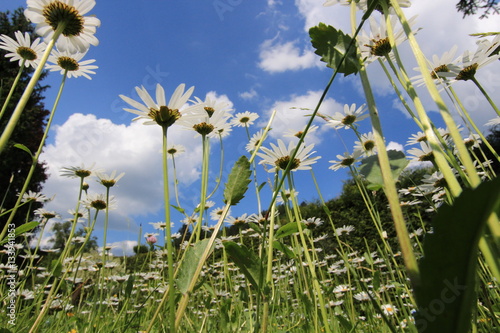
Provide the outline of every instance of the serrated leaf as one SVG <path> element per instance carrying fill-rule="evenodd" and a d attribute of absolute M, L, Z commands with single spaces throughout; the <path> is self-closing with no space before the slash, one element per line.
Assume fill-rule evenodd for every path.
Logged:
<path fill-rule="evenodd" d="M 227 183 L 225 184 L 224 195 L 224 203 L 229 203 L 232 205 L 236 205 L 243 197 L 248 188 L 248 184 L 250 183 L 251 170 L 250 169 L 250 164 L 246 156 L 241 156 L 235 164 L 232 169 L 230 174 L 229 174 Z"/>
<path fill-rule="evenodd" d="M 26 223 L 16 228 L 15 227 L 14 235 L 15 233 L 15 237 L 17 237 L 23 234 L 32 230 L 37 227 L 40 223 L 36 221 L 32 221 L 27 223 Z M 0 245 L 2 245 L 6 243 L 9 239 L 10 238 L 6 237 L 0 242 Z"/>
<path fill-rule="evenodd" d="M 28 153 L 33 160 L 33 155 L 29 148 L 22 144 L 18 143 L 16 144 L 13 145 L 13 146 L 24 151 Z"/>
<path fill-rule="evenodd" d="M 278 229 L 275 234 L 274 238 L 277 239 L 285 237 L 293 234 L 299 232 L 299 229 L 297 223 L 287 223 Z M 302 228 L 305 230 L 306 226 L 305 224 L 301 222 L 302 224 Z"/>
<path fill-rule="evenodd" d="M 188 248 L 184 259 L 179 270 L 176 281 L 177 286 L 180 292 L 184 294 L 187 292 L 195 274 L 198 264 L 201 259 L 202 255 L 209 243 L 209 239 L 203 239 L 192 247 Z"/>
<path fill-rule="evenodd" d="M 345 34 L 341 31 L 336 29 L 332 26 L 321 23 L 317 26 L 310 28 L 309 33 L 311 40 L 312 46 L 316 49 L 315 53 L 320 56 L 322 61 L 326 63 L 328 67 L 335 69 L 337 72 L 342 73 L 346 76 L 353 73 L 357 73 L 360 68 L 360 63 L 356 53 L 356 45 L 354 42 L 348 51 L 347 51 L 352 40 L 350 36 Z M 342 62 L 342 60 L 345 54 L 345 58 Z"/>
<path fill-rule="evenodd" d="M 259 278 L 263 268 L 259 257 L 245 246 L 236 243 L 231 241 L 222 242 L 227 253 L 233 262 L 239 267 L 242 272 L 252 285 L 255 288 L 260 292 L 261 292 L 259 285 Z"/>
<path fill-rule="evenodd" d="M 448 332 L 461 333 L 470 332 L 471 326 L 473 309 L 477 301 L 475 293 L 477 273 L 478 251 L 478 244 L 487 221 L 491 214 L 500 205 L 500 178 L 491 181 L 482 183 L 475 189 L 465 189 L 451 206 L 445 205 L 441 206 L 432 221 L 433 233 L 426 235 L 424 242 L 424 256 L 419 263 L 421 282 L 414 287 L 418 306 L 418 310 L 415 316 L 417 329 L 423 332 Z"/>
<path fill-rule="evenodd" d="M 377 154 L 363 159 L 360 166 L 359 171 L 365 178 L 370 184 L 369 187 L 370 190 L 377 190 L 383 187 L 384 182 L 383 181 L 382 174 Z M 409 162 L 406 158 L 404 153 L 400 151 L 394 150 L 387 151 L 393 179 L 397 180 L 403 169 L 407 166 Z"/>

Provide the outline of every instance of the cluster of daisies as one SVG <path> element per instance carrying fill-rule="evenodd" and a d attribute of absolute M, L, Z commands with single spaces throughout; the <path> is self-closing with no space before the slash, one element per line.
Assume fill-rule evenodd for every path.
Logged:
<path fill-rule="evenodd" d="M 5 56 L 13 61 L 18 61 L 21 67 L 31 67 L 36 68 L 41 66 L 51 71 L 58 71 L 69 77 L 76 77 L 83 76 L 91 80 L 90 74 L 94 74 L 97 66 L 93 65 L 95 59 L 83 60 L 91 45 L 97 46 L 99 42 L 95 36 L 96 30 L 100 25 L 100 20 L 92 15 L 85 16 L 95 5 L 95 0 L 27 0 L 27 7 L 24 12 L 26 18 L 36 25 L 35 30 L 36 34 L 40 36 L 32 41 L 29 33 L 17 31 L 14 36 L 0 35 L 0 48 L 8 52 Z"/>

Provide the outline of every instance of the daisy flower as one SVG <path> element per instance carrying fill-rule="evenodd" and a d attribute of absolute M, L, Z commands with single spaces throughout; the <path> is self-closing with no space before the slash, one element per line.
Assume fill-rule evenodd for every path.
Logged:
<path fill-rule="evenodd" d="M 280 204 L 287 202 L 298 196 L 299 192 L 293 189 L 284 189 L 286 190 L 282 190 L 278 195 L 276 201 Z"/>
<path fill-rule="evenodd" d="M 84 178 L 88 177 L 92 174 L 95 163 L 94 165 L 93 163 L 90 167 L 86 167 L 82 164 L 81 166 L 77 166 L 63 167 L 60 174 L 62 176 L 72 178 Z"/>
<path fill-rule="evenodd" d="M 263 130 L 259 130 L 257 133 L 253 134 L 245 148 L 247 152 L 253 152 L 254 148 L 255 150 L 259 144 L 260 143 L 261 143 L 264 131 Z"/>
<path fill-rule="evenodd" d="M 36 210 L 35 209 L 34 213 L 37 217 L 48 219 L 57 218 L 61 217 L 57 213 L 53 211 L 49 211 L 42 208 L 40 208 Z"/>
<path fill-rule="evenodd" d="M 62 23 L 65 26 L 57 42 L 57 48 L 60 50 L 74 52 L 84 52 L 88 50 L 91 45 L 97 46 L 99 42 L 94 35 L 98 26 L 100 26 L 100 20 L 93 16 L 85 16 L 95 5 L 95 0 L 27 0 L 27 7 L 24 12 L 27 19 L 36 25 L 35 29 L 37 34 L 49 40 L 53 38 L 55 32 Z"/>
<path fill-rule="evenodd" d="M 113 187 L 125 174 L 124 172 L 123 172 L 117 176 L 116 175 L 116 170 L 115 170 L 109 175 L 100 172 L 96 172 L 96 174 L 99 180 L 97 181 L 107 188 Z"/>
<path fill-rule="evenodd" d="M 344 104 L 344 113 L 336 112 L 328 121 L 328 125 L 336 129 L 344 128 L 346 129 L 353 128 L 354 124 L 368 117 L 368 115 L 364 114 L 366 110 L 366 106 L 364 104 L 357 108 L 356 109 L 356 104 L 350 104 L 352 105 Z"/>
<path fill-rule="evenodd" d="M 496 49 L 500 46 L 500 35 L 496 35 L 492 42 L 486 39 L 482 39 L 477 43 L 478 47 L 472 56 L 467 49 L 464 53 L 461 60 L 462 64 L 461 70 L 457 73 L 456 80 L 462 80 L 466 81 L 474 78 L 475 75 L 478 69 L 487 65 L 499 59 L 500 59 L 500 54 L 493 54 Z"/>
<path fill-rule="evenodd" d="M 381 308 L 385 315 L 390 316 L 395 315 L 399 310 L 394 306 L 390 304 L 385 304 L 381 306 Z"/>
<path fill-rule="evenodd" d="M 382 18 L 379 24 L 371 15 L 369 19 L 370 27 L 370 32 L 368 35 L 364 30 L 358 38 L 359 48 L 365 63 L 370 63 L 380 57 L 384 57 L 389 55 L 393 47 L 398 45 L 407 39 L 403 29 L 400 26 L 398 30 L 394 29 L 394 33 L 395 45 L 391 45 L 389 39 L 387 30 L 386 21 Z M 397 20 L 397 16 L 391 16 L 391 26 L 395 27 Z M 408 21 L 411 26 L 415 19 L 415 17 L 411 17 Z"/>
<path fill-rule="evenodd" d="M 343 226 L 338 228 L 337 227 L 335 231 L 338 236 L 347 235 L 348 235 L 355 230 L 354 226 L 350 225 L 345 225 Z"/>
<path fill-rule="evenodd" d="M 38 38 L 37 38 L 31 43 L 30 35 L 26 32 L 24 34 L 17 30 L 15 33 L 16 40 L 6 35 L 0 35 L 0 49 L 10 52 L 4 55 L 7 58 L 11 58 L 10 61 L 19 61 L 19 67 L 24 63 L 24 66 L 36 68 L 39 65 L 40 57 L 44 52 L 47 45 Z"/>
<path fill-rule="evenodd" d="M 177 156 L 180 155 L 185 152 L 185 147 L 182 145 L 173 144 L 168 147 L 167 148 L 167 157 L 172 159 Z"/>
<path fill-rule="evenodd" d="M 196 102 L 194 105 L 187 108 L 184 112 L 184 116 L 179 120 L 178 124 L 189 130 L 193 130 L 198 134 L 204 136 L 213 136 L 219 133 L 219 129 L 224 129 L 226 133 L 228 133 L 227 124 L 228 124 L 227 120 L 231 117 L 230 110 L 227 103 L 218 103 L 214 100 L 211 100 L 208 96 L 204 101 L 196 97 L 195 96 Z"/>
<path fill-rule="evenodd" d="M 61 52 L 54 50 L 49 58 L 49 62 L 53 64 L 47 64 L 46 68 L 52 71 L 59 71 L 62 75 L 66 74 L 68 78 L 74 77 L 78 77 L 83 76 L 90 80 L 91 80 L 90 74 L 96 74 L 93 70 L 98 68 L 98 66 L 92 65 L 95 61 L 95 59 L 81 61 L 85 54 L 86 53 L 72 53 L 65 51 Z"/>
<path fill-rule="evenodd" d="M 181 107 L 185 104 L 191 95 L 195 87 L 190 88 L 184 93 L 185 86 L 184 84 L 180 84 L 173 93 L 168 104 L 166 102 L 165 93 L 163 87 L 159 84 L 156 85 L 156 103 L 143 86 L 139 87 L 135 87 L 137 93 L 142 102 L 142 103 L 136 101 L 124 95 L 119 95 L 123 100 L 135 109 L 124 108 L 125 111 L 138 115 L 133 121 L 146 118 L 145 125 L 157 124 L 163 127 L 167 128 L 173 125 L 182 115 L 180 111 Z"/>
<path fill-rule="evenodd" d="M 151 224 L 155 230 L 165 230 L 165 229 L 167 225 L 165 222 L 149 222 L 149 224 Z"/>
<path fill-rule="evenodd" d="M 446 52 L 440 57 L 433 55 L 431 61 L 428 61 L 428 67 L 432 78 L 436 80 L 454 78 L 457 72 L 461 70 L 457 63 L 460 59 L 460 57 L 455 58 L 455 55 L 458 48 L 456 44 L 450 50 Z M 421 86 L 425 84 L 424 80 L 423 75 L 418 75 L 411 78 L 411 79 L 415 84 L 417 86 Z M 420 67 L 415 68 L 415 70 L 420 72 Z"/>
<path fill-rule="evenodd" d="M 496 118 L 490 120 L 484 125 L 487 126 L 493 126 L 500 125 L 500 117 L 496 117 Z"/>
<path fill-rule="evenodd" d="M 373 155 L 377 152 L 377 148 L 375 144 L 375 140 L 374 136 L 372 132 L 368 132 L 370 133 L 363 134 L 359 137 L 361 141 L 355 141 L 354 150 L 357 150 L 361 152 L 361 156 L 369 156 Z"/>
<path fill-rule="evenodd" d="M 292 152 L 296 149 L 296 144 L 292 142 L 289 143 L 288 148 L 281 139 L 278 139 L 278 145 L 271 144 L 271 149 L 265 147 L 261 147 L 262 153 L 257 153 L 263 160 L 258 163 L 261 164 L 266 164 L 272 166 L 267 172 L 273 172 L 280 169 L 284 171 L 290 161 Z M 307 170 L 311 169 L 311 164 L 314 164 L 321 157 L 309 157 L 316 152 L 311 152 L 315 145 L 311 144 L 312 145 L 301 145 L 296 153 L 294 158 L 291 162 L 291 171 L 302 170 Z"/>
<path fill-rule="evenodd" d="M 286 131 L 284 134 L 285 137 L 295 137 L 300 139 L 304 134 L 305 126 L 304 129 L 299 131 L 296 131 L 291 129 Z M 310 126 L 308 131 L 307 134 L 310 134 L 315 132 L 319 127 L 315 125 L 311 125 L 313 126 Z"/>
<path fill-rule="evenodd" d="M 358 150 L 353 150 L 355 151 L 351 154 L 347 153 L 347 152 L 343 155 L 339 155 L 335 156 L 340 160 L 336 161 L 334 160 L 328 161 L 333 164 L 333 165 L 328 168 L 335 171 L 336 171 L 342 168 L 345 168 L 350 166 L 354 164 L 361 155 L 361 152 Z"/>
<path fill-rule="evenodd" d="M 243 225 L 247 223 L 248 216 L 246 213 L 238 217 L 236 217 L 228 216 L 225 221 L 227 223 L 233 225 Z"/>
<path fill-rule="evenodd" d="M 254 121 L 259 118 L 259 114 L 252 112 L 246 111 L 242 113 L 237 113 L 234 117 L 232 121 L 232 125 L 239 127 L 247 127 L 251 125 L 253 125 Z"/>
<path fill-rule="evenodd" d="M 416 161 L 422 162 L 427 161 L 433 161 L 434 159 L 433 153 L 431 147 L 425 141 L 421 141 L 423 142 L 420 142 L 420 149 L 418 148 L 413 148 L 408 151 L 408 155 L 412 155 L 411 160 Z"/>
<path fill-rule="evenodd" d="M 38 202 L 42 203 L 51 201 L 52 200 L 39 192 L 34 192 L 30 190 L 26 193 L 23 194 L 21 202 L 27 202 L 31 201 Z"/>
<path fill-rule="evenodd" d="M 224 207 L 219 207 L 212 210 L 211 210 L 210 214 L 210 218 L 215 221 L 218 221 L 222 215 L 223 211 L 224 211 Z M 230 214 L 230 211 L 228 211 L 228 214 Z"/>
<path fill-rule="evenodd" d="M 102 194 L 89 194 L 85 199 L 80 202 L 88 209 L 92 208 L 96 210 L 103 210 L 107 208 L 110 210 L 115 208 L 116 206 L 116 202 L 114 198 L 114 196 L 110 196 L 109 199 L 109 206 L 107 205 L 106 200 L 106 195 Z"/>

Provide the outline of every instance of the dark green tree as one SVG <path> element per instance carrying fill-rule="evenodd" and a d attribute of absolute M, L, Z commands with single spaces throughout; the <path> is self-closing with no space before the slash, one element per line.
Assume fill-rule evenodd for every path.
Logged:
<path fill-rule="evenodd" d="M 69 237 L 72 225 L 72 221 L 66 221 L 61 223 L 55 223 L 52 228 L 54 235 L 49 241 L 53 243 L 53 249 L 63 249 Z M 98 246 L 97 241 L 97 237 L 92 236 L 85 245 L 84 252 L 90 252 L 97 249 Z M 80 228 L 75 231 L 74 237 L 85 237 L 85 231 Z M 74 244 L 74 246 L 69 253 L 73 254 L 75 253 L 81 248 L 82 242 Z"/>
<path fill-rule="evenodd" d="M 456 7 L 458 11 L 463 13 L 463 17 L 474 15 L 479 11 L 484 11 L 479 18 L 487 18 L 489 14 L 499 14 L 500 8 L 498 4 L 498 0 L 461 0 L 457 3 Z"/>
<path fill-rule="evenodd" d="M 39 83 L 35 88 L 28 102 L 8 145 L 0 157 L 0 203 L 4 202 L 2 208 L 7 210 L 12 208 L 17 198 L 17 193 L 21 190 L 32 163 L 31 157 L 25 152 L 12 146 L 16 143 L 21 143 L 33 152 L 37 150 L 41 140 L 49 111 L 45 109 L 43 93 L 49 86 L 43 86 Z M 14 31 L 29 32 L 32 36 L 32 41 L 35 37 L 33 25 L 25 19 L 22 7 L 12 12 L 0 12 L 0 33 L 15 39 Z M 12 62 L 4 56 L 7 52 L 0 49 L 0 78 L 1 82 L 0 105 L 4 104 L 6 97 L 19 70 L 18 61 Z M 28 83 L 33 71 L 31 68 L 25 68 L 18 85 L 0 122 L 0 133 L 4 129 L 19 99 Z M 47 179 L 46 168 L 43 162 L 39 162 L 37 166 L 28 189 L 38 193 L 42 188 L 43 182 Z M 18 210 L 14 222 L 17 226 L 25 222 L 27 218 L 32 219 L 32 213 L 36 208 L 40 208 L 42 204 L 36 203 L 31 205 L 31 209 L 28 213 L 28 204 Z M 0 216 L 0 228 L 4 227 L 9 215 Z M 41 80 L 48 74 L 44 72 L 39 80 Z"/>

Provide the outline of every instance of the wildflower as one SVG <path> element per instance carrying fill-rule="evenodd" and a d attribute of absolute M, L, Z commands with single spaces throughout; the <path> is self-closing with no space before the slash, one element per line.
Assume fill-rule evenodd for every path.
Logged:
<path fill-rule="evenodd" d="M 150 245 L 154 245 L 158 240 L 157 239 L 154 235 L 152 235 L 146 238 L 146 242 Z"/>
<path fill-rule="evenodd" d="M 261 164 L 267 164 L 272 167 L 267 172 L 273 172 L 280 169 L 285 170 L 290 161 L 291 163 L 290 171 L 302 170 L 307 170 L 311 169 L 311 164 L 314 164 L 320 157 L 310 157 L 314 152 L 310 151 L 315 147 L 312 144 L 308 146 L 304 145 L 299 147 L 293 161 L 291 158 L 292 151 L 296 150 L 296 144 L 290 142 L 287 148 L 282 140 L 278 139 L 278 145 L 271 144 L 272 150 L 265 147 L 261 148 L 264 153 L 257 153 L 263 160 L 258 163 Z"/>
<path fill-rule="evenodd" d="M 225 221 L 225 222 L 232 225 L 239 225 L 239 226 L 243 225 L 247 223 L 247 215 L 246 213 L 238 217 L 234 218 L 236 217 L 228 216 Z"/>
<path fill-rule="evenodd" d="M 390 316 L 395 315 L 399 310 L 394 306 L 390 304 L 385 304 L 381 306 L 381 308 L 385 315 Z"/>
<path fill-rule="evenodd" d="M 21 202 L 27 202 L 31 201 L 38 202 L 42 203 L 51 201 L 52 200 L 41 193 L 37 192 L 29 191 L 28 192 L 23 194 Z"/>
<path fill-rule="evenodd" d="M 54 50 L 49 58 L 49 62 L 53 64 L 47 64 L 46 68 L 52 71 L 59 71 L 62 75 L 66 74 L 68 78 L 75 77 L 75 78 L 83 76 L 90 80 L 93 78 L 88 74 L 96 74 L 93 70 L 98 68 L 98 66 L 92 65 L 95 61 L 95 59 L 91 59 L 83 61 L 81 61 L 85 54 L 86 53 L 72 53 L 65 51 L 61 52 Z"/>
<path fill-rule="evenodd" d="M 406 145 L 409 145 L 418 144 L 421 142 L 425 142 L 427 141 L 427 137 L 425 133 L 420 131 L 415 134 L 412 134 L 408 140 Z"/>
<path fill-rule="evenodd" d="M 368 115 L 362 114 L 366 111 L 366 107 L 364 104 L 357 108 L 356 109 L 356 104 L 350 104 L 352 105 L 344 104 L 344 113 L 336 112 L 333 116 L 332 115 L 328 121 L 328 125 L 336 129 L 344 128 L 347 129 L 352 128 L 356 122 L 358 122 L 368 117 Z"/>
<path fill-rule="evenodd" d="M 259 114 L 252 112 L 246 111 L 242 113 L 237 113 L 234 117 L 232 121 L 232 125 L 239 127 L 248 127 L 253 124 L 255 120 L 259 118 Z"/>
<path fill-rule="evenodd" d="M 222 215 L 223 211 L 224 211 L 224 207 L 220 207 L 213 209 L 210 213 L 210 218 L 215 221 L 218 221 Z M 227 213 L 230 214 L 230 211 Z"/>
<path fill-rule="evenodd" d="M 179 145 L 173 144 L 168 147 L 167 148 L 167 157 L 173 159 L 174 159 L 174 157 L 181 154 L 185 152 L 185 148 L 183 145 Z"/>
<path fill-rule="evenodd" d="M 151 224 L 155 230 L 164 230 L 166 228 L 167 224 L 164 222 L 151 222 L 148 224 Z M 146 238 L 146 235 L 145 236 Z"/>
<path fill-rule="evenodd" d="M 92 45 L 97 46 L 99 42 L 94 35 L 98 26 L 100 26 L 100 20 L 93 16 L 85 16 L 95 5 L 95 0 L 28 0 L 26 9 L 24 13 L 27 19 L 36 25 L 36 33 L 47 39 L 52 39 L 54 33 L 60 25 L 65 25 L 62 33 L 57 42 L 57 48 L 60 50 L 74 52 L 85 52 Z"/>
<path fill-rule="evenodd" d="M 335 231 L 338 236 L 347 235 L 348 235 L 355 230 L 354 226 L 350 225 L 345 225 L 343 226 L 338 228 L 337 227 Z"/>
<path fill-rule="evenodd" d="M 42 208 L 35 210 L 34 213 L 38 217 L 47 219 L 58 218 L 59 216 L 56 212 L 52 211 L 48 211 Z"/>
<path fill-rule="evenodd" d="M 500 125 L 500 117 L 496 117 L 496 118 L 490 120 L 484 125 L 487 126 L 493 126 Z"/>
<path fill-rule="evenodd" d="M 124 172 L 123 172 L 117 176 L 116 175 L 116 170 L 114 170 L 109 176 L 106 174 L 100 172 L 96 172 L 97 176 L 99 180 L 97 181 L 107 188 L 113 187 L 125 174 Z"/>
<path fill-rule="evenodd" d="M 360 137 L 360 141 L 356 141 L 354 147 L 354 149 L 359 151 L 361 152 L 361 156 L 370 156 L 375 154 L 377 150 L 377 148 L 375 144 L 375 140 L 374 136 L 372 132 L 370 132 L 366 134 L 362 134 Z"/>
<path fill-rule="evenodd" d="M 427 143 L 422 141 L 421 143 L 420 141 L 420 149 L 418 148 L 413 148 L 408 151 L 408 154 L 413 156 L 411 160 L 423 162 L 426 161 L 433 161 L 434 159 L 433 153 L 431 148 L 430 147 Z"/>
<path fill-rule="evenodd" d="M 479 148 L 482 141 L 480 138 L 481 137 L 477 134 L 470 134 L 469 137 L 465 138 L 463 141 L 466 147 L 469 149 Z"/>
<path fill-rule="evenodd" d="M 109 200 L 109 208 L 106 202 L 106 196 L 102 194 L 89 194 L 85 200 L 82 200 L 82 204 L 87 208 L 92 208 L 96 210 L 103 210 L 107 208 L 112 210 L 115 206 L 114 196 L 110 196 L 108 202 Z"/>
<path fill-rule="evenodd" d="M 304 129 L 299 131 L 291 130 L 286 131 L 284 135 L 286 137 L 295 137 L 300 139 L 304 134 L 305 127 Z M 308 134 L 310 134 L 316 131 L 319 127 L 315 125 L 311 125 L 307 133 Z"/>
<path fill-rule="evenodd" d="M 261 143 L 263 135 L 263 130 L 259 130 L 257 133 L 253 134 L 245 148 L 247 152 L 253 152 L 253 150 L 257 148 L 257 146 Z"/>
<path fill-rule="evenodd" d="M 76 166 L 67 167 L 63 167 L 61 170 L 61 176 L 72 178 L 83 178 L 81 179 L 88 177 L 92 174 L 92 170 L 94 166 L 94 164 L 93 163 L 90 167 L 86 167 L 82 164 L 80 167 Z"/>
<path fill-rule="evenodd" d="M 373 294 L 370 290 L 369 292 L 361 291 L 353 296 L 355 299 L 361 302 L 365 301 L 369 301 L 373 295 Z"/>
<path fill-rule="evenodd" d="M 402 43 L 406 38 L 403 28 L 399 28 L 398 30 L 394 29 L 394 33 L 395 45 L 391 45 L 390 42 L 387 31 L 386 20 L 382 19 L 379 24 L 371 15 L 369 20 L 370 26 L 370 32 L 369 36 L 364 30 L 358 39 L 359 48 L 363 59 L 365 59 L 365 63 L 369 63 L 375 60 L 379 57 L 385 57 L 389 55 L 393 47 Z M 394 27 L 397 21 L 397 16 L 391 16 L 391 26 Z M 415 17 L 411 17 L 408 21 L 411 26 L 414 21 Z"/>
<path fill-rule="evenodd" d="M 431 77 L 435 80 L 454 78 L 456 74 L 460 69 L 457 63 L 460 58 L 455 58 L 455 54 L 457 50 L 457 45 L 454 45 L 449 51 L 444 53 L 441 57 L 433 54 L 432 59 L 428 64 Z M 411 79 L 415 84 L 417 86 L 422 86 L 425 82 L 422 75 L 418 75 L 411 78 Z M 414 70 L 420 71 L 419 66 Z"/>
<path fill-rule="evenodd" d="M 305 220 L 302 220 L 302 224 L 303 222 L 308 228 L 312 228 L 317 227 L 323 224 L 325 222 L 319 218 L 312 217 Z"/>
<path fill-rule="evenodd" d="M 361 155 L 361 153 L 359 150 L 355 150 L 352 154 L 347 153 L 347 152 L 343 155 L 339 155 L 335 156 L 340 160 L 336 161 L 334 160 L 328 161 L 333 164 L 333 165 L 328 168 L 335 171 L 336 171 L 342 168 L 349 167 L 354 164 Z"/>
<path fill-rule="evenodd" d="M 299 192 L 293 189 L 289 190 L 290 189 L 284 189 L 286 190 L 282 190 L 280 194 L 278 194 L 277 199 L 276 198 L 277 203 L 285 203 L 285 201 L 287 202 L 298 196 Z"/>
<path fill-rule="evenodd" d="M 11 62 L 19 60 L 19 67 L 24 63 L 24 67 L 31 67 L 35 68 L 39 65 L 40 57 L 44 52 L 47 45 L 38 38 L 37 38 L 31 43 L 30 35 L 26 32 L 24 34 L 17 30 L 15 33 L 16 40 L 6 35 L 0 35 L 0 48 L 9 52 L 4 57 L 9 58 Z"/>
<path fill-rule="evenodd" d="M 480 40 L 477 44 L 478 46 L 474 54 L 470 55 L 469 51 L 467 49 L 462 56 L 461 62 L 462 62 L 461 70 L 457 73 L 456 80 L 461 80 L 466 81 L 474 78 L 476 73 L 478 69 L 483 67 L 495 61 L 496 60 L 500 59 L 500 54 L 493 54 L 500 45 L 500 35 L 496 35 L 496 37 L 490 42 L 489 40 L 485 39 Z"/>
<path fill-rule="evenodd" d="M 196 104 L 186 109 L 184 113 L 185 116 L 179 120 L 179 124 L 188 129 L 193 130 L 200 135 L 205 136 L 213 136 L 218 133 L 229 133 L 228 123 L 227 121 L 231 116 L 228 111 L 229 111 L 227 103 L 215 103 L 217 102 L 207 97 L 204 102 L 195 96 Z M 219 129 L 224 129 L 220 132 Z"/>
<path fill-rule="evenodd" d="M 124 108 L 125 111 L 138 115 L 133 121 L 146 118 L 145 125 L 157 124 L 165 128 L 172 126 L 182 115 L 180 111 L 181 107 L 185 104 L 191 95 L 194 89 L 194 86 L 184 92 L 185 84 L 180 84 L 173 93 L 168 104 L 166 102 L 165 93 L 163 87 L 159 84 L 156 85 L 156 104 L 144 87 L 135 87 L 137 93 L 143 104 L 123 95 L 119 95 L 123 100 L 135 109 Z"/>

